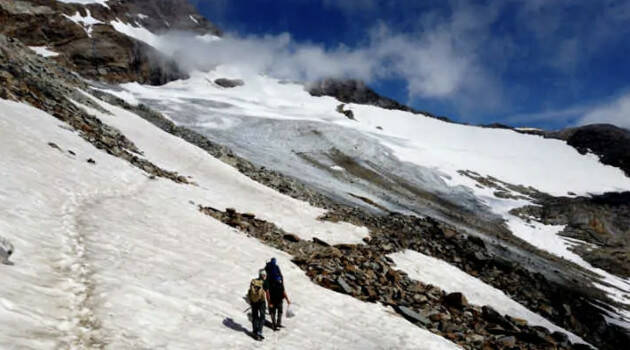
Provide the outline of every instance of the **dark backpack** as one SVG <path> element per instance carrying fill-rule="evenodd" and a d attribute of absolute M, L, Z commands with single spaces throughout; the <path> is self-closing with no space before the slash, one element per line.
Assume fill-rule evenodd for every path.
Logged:
<path fill-rule="evenodd" d="M 270 300 L 272 304 L 278 304 L 282 302 L 284 295 L 284 287 L 283 283 L 276 281 L 270 281 L 269 284 L 269 288 Z"/>
<path fill-rule="evenodd" d="M 278 282 L 283 283 L 283 281 L 282 274 L 278 265 L 268 262 L 265 267 L 265 270 L 267 274 L 269 282 Z"/>

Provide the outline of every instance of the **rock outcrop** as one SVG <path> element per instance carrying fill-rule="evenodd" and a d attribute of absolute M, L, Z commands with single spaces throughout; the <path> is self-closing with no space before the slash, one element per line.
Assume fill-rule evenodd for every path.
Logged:
<path fill-rule="evenodd" d="M 189 183 L 187 178 L 172 171 L 162 169 L 143 157 L 140 149 L 119 131 L 102 122 L 97 118 L 78 107 L 73 101 L 98 110 L 103 109 L 80 90 L 88 91 L 88 85 L 81 79 L 66 69 L 57 65 L 52 61 L 39 56 L 23 45 L 17 40 L 0 35 L 0 98 L 27 103 L 48 113 L 77 131 L 79 135 L 96 148 L 123 159 L 152 176 L 164 177 L 179 183 Z"/>
<path fill-rule="evenodd" d="M 324 79 L 311 83 L 306 86 L 306 90 L 313 96 L 330 96 L 335 98 L 344 103 L 351 103 L 371 105 L 387 109 L 405 111 L 417 114 L 423 114 L 429 116 L 434 116 L 427 112 L 421 111 L 402 104 L 394 100 L 380 95 L 370 88 L 362 81 L 350 79 L 345 80 L 328 78 L 330 79 Z M 446 118 L 441 117 L 438 119 L 447 120 Z"/>
<path fill-rule="evenodd" d="M 578 150 L 581 154 L 585 154 L 589 152 L 596 154 L 602 163 L 620 168 L 624 171 L 627 176 L 630 176 L 630 130 L 624 129 L 608 124 L 593 124 L 575 128 L 571 128 L 555 132 L 546 132 L 544 136 L 564 140 L 570 145 Z"/>
<path fill-rule="evenodd" d="M 365 245 L 339 244 L 333 246 L 315 238 L 311 241 L 298 239 L 269 222 L 258 219 L 252 214 L 240 213 L 230 207 L 222 211 L 209 207 L 198 206 L 200 211 L 294 256 L 293 261 L 316 283 L 322 286 L 367 302 L 376 302 L 392 307 L 402 316 L 414 324 L 451 340 L 467 349 L 583 349 L 586 345 L 570 343 L 566 334 L 550 331 L 543 327 L 528 325 L 527 321 L 500 314 L 488 305 L 470 305 L 462 293 L 446 293 L 439 288 L 410 279 L 407 274 L 396 269 L 387 254 L 406 248 L 425 252 L 460 266 L 471 266 L 478 276 L 488 283 L 499 280 L 514 287 L 507 293 L 521 302 L 517 289 L 526 290 L 528 302 L 523 304 L 539 312 L 540 307 L 548 310 L 546 317 L 592 341 L 603 349 L 616 349 L 630 339 L 623 331 L 607 326 L 605 320 L 595 312 L 595 307 L 586 302 L 576 291 L 550 282 L 540 275 L 530 273 L 514 264 L 497 260 L 476 240 L 457 233 L 447 239 L 439 223 L 432 220 L 401 216 L 383 217 L 376 216 L 364 217 L 372 233 Z M 357 220 L 356 210 L 337 212 L 349 220 Z M 405 233 L 400 233 L 401 226 L 405 228 Z"/>
<path fill-rule="evenodd" d="M 187 74 L 178 67 L 174 60 L 145 43 L 132 38 L 114 29 L 110 22 L 117 21 L 133 26 L 142 26 L 156 33 L 174 30 L 184 30 L 211 35 L 220 35 L 220 31 L 211 23 L 198 14 L 194 8 L 185 0 L 176 0 L 148 1 L 143 0 L 123 1 L 108 1 L 108 8 L 97 4 L 80 5 L 44 0 L 21 0 L 0 3 L 0 33 L 19 40 L 29 46 L 45 46 L 59 55 L 53 58 L 61 64 L 89 79 L 111 82 L 129 82 L 134 81 L 146 84 L 158 85 L 174 80 L 186 78 Z"/>

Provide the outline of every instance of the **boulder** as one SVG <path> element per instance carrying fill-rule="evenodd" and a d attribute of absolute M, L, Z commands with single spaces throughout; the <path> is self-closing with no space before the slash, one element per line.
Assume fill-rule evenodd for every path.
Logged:
<path fill-rule="evenodd" d="M 219 78 L 214 81 L 215 83 L 216 84 L 222 87 L 227 88 L 232 88 L 244 85 L 244 81 L 239 79 L 235 79 Z"/>
<path fill-rule="evenodd" d="M 431 325 L 431 321 L 419 313 L 405 306 L 395 306 L 395 310 L 401 314 L 404 317 L 410 321 L 414 323 L 418 323 L 425 327 L 427 327 Z"/>
<path fill-rule="evenodd" d="M 516 338 L 513 336 L 505 336 L 498 338 L 496 341 L 500 346 L 510 348 L 514 347 L 516 344 Z"/>
<path fill-rule="evenodd" d="M 468 305 L 468 302 L 466 298 L 462 293 L 458 292 L 454 292 L 454 293 L 447 294 L 444 298 L 444 303 L 450 306 L 460 309 L 462 309 Z"/>
<path fill-rule="evenodd" d="M 297 235 L 288 233 L 283 235 L 283 239 L 288 241 L 291 242 L 298 242 L 301 240 Z"/>

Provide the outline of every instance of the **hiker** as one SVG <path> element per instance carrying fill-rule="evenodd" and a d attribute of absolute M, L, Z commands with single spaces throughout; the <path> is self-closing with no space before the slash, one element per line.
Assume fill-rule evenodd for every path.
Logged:
<path fill-rule="evenodd" d="M 290 301 L 286 293 L 284 286 L 284 281 L 280 270 L 276 263 L 276 259 L 272 258 L 267 264 L 265 268 L 268 274 L 267 285 L 269 312 L 271 316 L 272 324 L 272 329 L 276 331 L 283 327 L 282 325 L 283 299 L 286 299 L 289 305 Z"/>
<path fill-rule="evenodd" d="M 268 280 L 270 281 L 274 281 L 278 282 L 283 283 L 283 277 L 279 267 L 276 262 L 276 258 L 272 257 L 270 261 L 266 263 L 265 270 L 267 272 Z"/>
<path fill-rule="evenodd" d="M 264 300 L 269 299 L 269 295 L 266 289 L 267 285 L 266 284 L 267 275 L 266 271 L 261 269 L 258 278 L 252 279 L 248 293 L 247 298 L 251 308 L 252 316 L 253 337 L 257 340 L 260 341 L 264 339 L 262 332 L 265 319 L 266 304 Z"/>

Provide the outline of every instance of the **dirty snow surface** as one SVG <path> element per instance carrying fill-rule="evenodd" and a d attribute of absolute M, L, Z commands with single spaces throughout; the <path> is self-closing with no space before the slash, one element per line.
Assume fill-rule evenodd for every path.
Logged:
<path fill-rule="evenodd" d="M 497 310 L 500 314 L 527 320 L 530 325 L 542 326 L 552 331 L 559 331 L 567 334 L 573 343 L 586 343 L 581 338 L 559 327 L 515 301 L 501 291 L 491 286 L 444 261 L 434 258 L 412 250 L 407 250 L 389 255 L 399 269 L 409 274 L 411 278 L 435 285 L 447 292 L 462 292 L 470 303 L 478 305 L 488 305 Z"/>
<path fill-rule="evenodd" d="M 289 257 L 199 212 L 196 204 L 251 212 L 303 237 L 320 236 L 330 240 L 354 242 L 365 233 L 364 229 L 317 221 L 322 211 L 277 193 L 254 182 L 193 146 L 158 130 L 131 113 L 103 104 L 112 114 L 99 114 L 103 121 L 119 128 L 157 165 L 191 177 L 197 186 L 177 184 L 165 179 L 152 179 L 138 169 L 93 147 L 50 115 L 23 104 L 0 100 L 0 229 L 0 234 L 14 244 L 13 266 L 0 265 L 0 349 L 82 349 L 103 347 L 110 349 L 225 349 L 230 348 L 275 349 L 322 348 L 355 349 L 457 349 L 454 344 L 413 325 L 382 306 L 362 302 L 315 285 L 290 261 Z M 265 329 L 266 341 L 257 343 L 245 333 L 250 327 L 242 297 L 255 273 L 272 255 L 277 258 L 283 270 L 296 316 L 286 320 L 286 330 L 275 333 Z M 96 164 L 86 162 L 90 157 Z"/>

